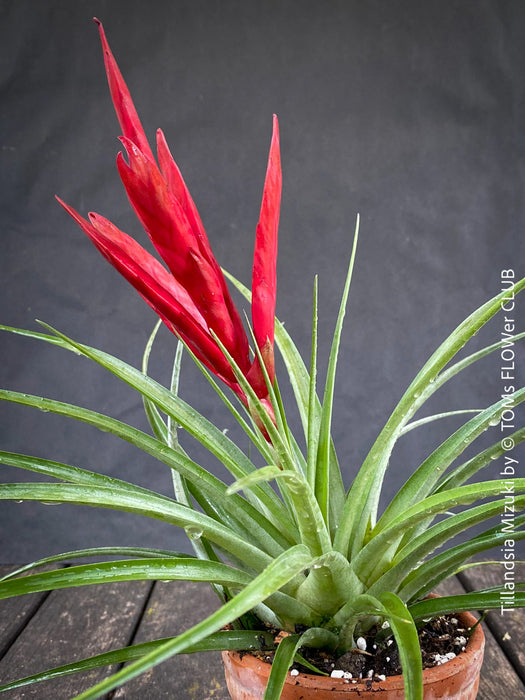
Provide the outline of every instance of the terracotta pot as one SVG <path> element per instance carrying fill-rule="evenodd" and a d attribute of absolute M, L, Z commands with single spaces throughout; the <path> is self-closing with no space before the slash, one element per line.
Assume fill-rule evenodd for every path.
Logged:
<path fill-rule="evenodd" d="M 280 700 L 349 700 L 353 697 L 363 700 L 404 700 L 403 679 L 401 675 L 388 677 L 384 682 L 373 682 L 372 686 L 365 680 L 360 680 L 356 683 L 343 679 L 324 677 L 307 674 L 292 676 L 288 674 Z M 444 699 L 465 700 L 475 700 L 478 691 L 480 670 L 482 665 L 485 641 L 481 625 L 477 625 L 469 641 L 465 651 L 453 659 L 439 666 L 424 670 L 424 700 Z M 240 655 L 236 652 L 223 652 L 223 657 L 227 686 L 233 700 L 263 700 L 271 665 L 260 660 L 249 654 Z M 476 620 L 470 613 L 461 613 L 457 615 L 463 627 L 469 628 L 475 624 Z"/>

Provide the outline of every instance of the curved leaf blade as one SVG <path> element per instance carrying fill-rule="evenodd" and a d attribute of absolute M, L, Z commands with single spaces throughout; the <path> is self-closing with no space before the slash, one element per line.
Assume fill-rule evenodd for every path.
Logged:
<path fill-rule="evenodd" d="M 180 580 L 209 582 L 236 587 L 243 587 L 253 580 L 251 576 L 225 564 L 206 560 L 197 560 L 187 557 L 173 558 L 112 561 L 71 567 L 0 581 L 0 599 L 37 592 L 47 591 L 105 583 L 142 580 Z"/>
<path fill-rule="evenodd" d="M 114 435 L 134 445 L 185 476 L 190 481 L 196 481 L 198 487 L 208 495 L 211 500 L 221 503 L 228 503 L 228 510 L 252 531 L 254 539 L 260 543 L 259 538 L 264 541 L 263 546 L 270 552 L 277 554 L 290 544 L 280 530 L 249 503 L 240 497 L 226 497 L 226 484 L 187 457 L 179 450 L 173 449 L 153 437 L 117 420 L 96 412 L 73 405 L 41 397 L 4 390 L 0 390 L 0 399 L 33 407 L 77 420 Z"/>
<path fill-rule="evenodd" d="M 93 700 L 101 696 L 175 654 L 183 652 L 191 645 L 195 644 L 247 612 L 287 583 L 305 568 L 309 566 L 313 561 L 306 548 L 301 545 L 297 545 L 276 559 L 244 589 L 213 614 L 190 629 L 156 649 L 97 685 L 77 696 L 75 700 Z"/>
<path fill-rule="evenodd" d="M 78 558 L 105 557 L 114 555 L 141 558 L 192 558 L 192 555 L 166 550 L 131 547 L 108 547 L 89 548 L 61 553 L 43 558 L 30 563 L 16 569 L 0 578 L 0 582 L 6 580 L 13 578 L 36 568 L 58 562 L 63 561 L 68 561 Z"/>
<path fill-rule="evenodd" d="M 44 672 L 38 673 L 7 684 L 0 687 L 0 692 L 11 690 L 35 683 L 107 666 L 124 663 L 138 659 L 175 638 L 171 637 L 151 641 L 93 656 L 80 661 L 50 669 Z M 265 630 L 260 631 L 232 630 L 230 631 L 218 631 L 199 642 L 187 647 L 184 653 L 230 650 L 244 650 L 248 651 L 263 650 L 269 650 L 274 647 L 273 640 L 274 635 Z"/>
<path fill-rule="evenodd" d="M 498 590 L 494 590 L 473 592 L 451 596 L 446 596 L 435 598 L 429 598 L 407 606 L 416 622 L 425 618 L 438 616 L 443 614 L 452 613 L 462 610 L 478 610 L 501 609 L 502 605 L 502 599 L 500 595 L 502 588 Z M 525 592 L 514 591 L 514 607 L 525 607 Z"/>
<path fill-rule="evenodd" d="M 330 481 L 331 470 L 330 465 L 331 430 L 336 370 L 343 324 L 347 306 L 350 287 L 357 249 L 360 219 L 358 214 L 355 229 L 352 250 L 334 333 L 331 347 L 321 411 L 319 435 L 318 441 L 315 474 L 315 495 L 327 526 L 330 527 L 329 515 L 330 511 L 329 503 L 331 486 Z M 338 524 L 333 522 L 334 527 Z"/>
<path fill-rule="evenodd" d="M 434 392 L 438 386 L 438 379 L 442 371 L 457 353 L 501 308 L 501 303 L 508 291 L 504 290 L 481 306 L 460 323 L 431 356 L 406 390 L 366 457 L 360 470 L 347 495 L 341 520 L 333 546 L 345 555 L 350 551 L 351 556 L 355 556 L 362 548 L 368 532 L 368 527 L 374 527 L 383 479 L 392 450 L 403 428 L 410 420 L 415 413 Z M 525 289 L 525 277 L 514 284 L 514 295 Z"/>
<path fill-rule="evenodd" d="M 72 484 L 25 483 L 21 484 L 0 484 L 0 500 L 34 500 L 42 502 L 71 503 L 106 508 L 134 513 L 182 527 L 190 527 L 225 549 L 256 570 L 261 570 L 271 561 L 271 557 L 210 517 L 179 504 L 158 497 L 150 496 L 146 499 L 124 491 L 120 492 L 113 488 Z"/>
<path fill-rule="evenodd" d="M 422 659 L 417 630 L 414 619 L 409 610 L 399 597 L 392 593 L 387 592 L 380 595 L 380 600 L 390 614 L 389 619 L 398 646 L 403 674 L 405 695 L 406 700 L 423 700 L 423 680 Z"/>

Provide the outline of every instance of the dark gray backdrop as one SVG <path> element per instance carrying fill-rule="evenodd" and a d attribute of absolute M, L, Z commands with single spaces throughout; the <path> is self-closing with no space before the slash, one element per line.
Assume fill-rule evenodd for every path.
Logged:
<path fill-rule="evenodd" d="M 199 208 L 218 260 L 248 283 L 273 113 L 280 117 L 284 183 L 280 233 L 278 313 L 308 358 L 313 276 L 320 275 L 320 363 L 324 367 L 347 263 L 356 213 L 361 212 L 361 242 L 341 352 L 333 432 L 348 483 L 392 407 L 424 360 L 461 319 L 500 289 L 500 269 L 511 267 L 524 276 L 525 10 L 522 2 L 389 1 L 247 2 L 109 0 L 0 2 L 2 138 L 1 196 L 1 322 L 34 329 L 39 318 L 75 337 L 137 365 L 155 317 L 129 285 L 106 263 L 53 199 L 55 192 L 82 212 L 97 210 L 143 242 L 144 236 L 132 215 L 115 168 L 119 129 L 108 95 L 94 15 L 101 18 L 149 136 L 161 125 Z M 23 504 L 1 504 L 1 561 L 25 561 L 54 552 L 95 545 L 128 544 L 186 548 L 184 534 L 142 518 L 91 509 Z M 141 427 L 145 425 L 138 397 L 88 361 L 31 340 L 1 335 L 0 386 L 82 404 Z M 0 447 L 87 467 L 169 492 L 167 469 L 107 435 L 51 415 L 0 404 Z M 496 401 L 501 393 L 497 355 L 437 396 L 432 409 L 475 408 Z M 454 425 L 451 420 L 407 435 L 390 464 L 389 494 Z M 189 360 L 185 361 L 181 388 L 185 398 L 226 429 L 231 422 Z M 175 342 L 166 330 L 151 358 L 155 376 L 167 383 Z M 223 471 L 186 439 L 185 447 L 223 477 Z M 500 319 L 475 341 L 500 338 Z M 3 467 L 5 481 L 29 478 Z M 281 371 L 281 382 L 288 401 L 290 395 Z M 497 463 L 486 474 L 497 477 Z"/>

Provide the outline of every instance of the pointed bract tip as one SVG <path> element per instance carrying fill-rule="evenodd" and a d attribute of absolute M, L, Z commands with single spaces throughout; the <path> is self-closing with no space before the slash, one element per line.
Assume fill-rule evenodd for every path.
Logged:
<path fill-rule="evenodd" d="M 111 53 L 109 46 L 102 23 L 98 18 L 94 17 L 93 20 L 97 25 L 98 27 L 100 37 L 103 47 L 104 52 L 107 52 Z"/>
<path fill-rule="evenodd" d="M 55 197 L 57 201 L 66 212 L 73 216 L 75 215 L 78 216 L 80 215 L 69 205 L 64 201 L 57 195 L 55 195 Z"/>
<path fill-rule="evenodd" d="M 69 206 L 57 195 L 55 193 L 55 198 L 58 203 L 67 211 L 69 210 Z"/>

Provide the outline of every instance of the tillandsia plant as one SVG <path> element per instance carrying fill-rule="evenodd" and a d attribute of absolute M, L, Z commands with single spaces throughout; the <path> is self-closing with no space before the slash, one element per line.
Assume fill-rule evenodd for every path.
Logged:
<path fill-rule="evenodd" d="M 173 472 L 174 498 L 117 479 L 43 458 L 0 452 L 2 463 L 49 477 L 50 482 L 1 484 L 1 499 L 82 504 L 140 514 L 187 530 L 195 555 L 158 550 L 117 547 L 68 552 L 38 561 L 9 574 L 0 583 L 0 597 L 105 582 L 148 579 L 210 582 L 223 604 L 210 616 L 178 636 L 103 654 L 8 684 L 2 690 L 124 660 L 132 663 L 76 697 L 97 698 L 173 655 L 202 649 L 273 649 L 275 654 L 265 699 L 278 700 L 291 663 L 307 647 L 326 649 L 336 656 L 355 648 L 358 637 L 378 625 L 398 643 L 407 699 L 422 698 L 422 664 L 417 631 L 422 621 L 448 612 L 501 607 L 498 587 L 451 597 L 425 598 L 437 584 L 467 566 L 474 555 L 502 544 L 508 536 L 493 526 L 456 545 L 448 544 L 452 538 L 502 513 L 507 500 L 502 480 L 470 481 L 505 450 L 500 441 L 463 461 L 462 454 L 486 429 L 497 424 L 510 399 L 514 407 L 525 399 L 525 387 L 481 411 L 457 411 L 413 419 L 428 399 L 459 372 L 502 347 L 502 340 L 455 361 L 456 354 L 500 308 L 505 291 L 484 304 L 457 327 L 428 360 L 407 389 L 372 446 L 350 488 L 346 491 L 330 434 L 338 350 L 357 244 L 357 226 L 348 272 L 335 327 L 322 398 L 317 393 L 317 288 L 315 284 L 311 362 L 308 368 L 282 324 L 275 319 L 277 239 L 281 186 L 278 126 L 274 124 L 260 216 L 256 231 L 252 290 L 229 278 L 251 304 L 253 331 L 247 331 L 232 300 L 223 273 L 212 252 L 196 208 L 160 130 L 157 134 L 157 161 L 149 145 L 102 28 L 98 22 L 112 99 L 120 122 L 127 159 L 120 153 L 116 163 L 130 202 L 166 267 L 125 233 L 96 213 L 86 219 L 61 202 L 106 259 L 132 284 L 160 318 L 144 352 L 141 370 L 46 326 L 46 333 L 6 327 L 1 328 L 90 358 L 141 394 L 152 434 L 91 410 L 45 398 L 2 389 L 0 398 L 81 421 L 135 445 Z M 389 459 L 398 438 L 414 428 L 449 414 L 473 414 L 418 466 L 381 514 L 378 503 Z M 186 348 L 266 466 L 260 467 L 237 444 L 177 395 L 182 348 Z M 160 321 L 177 337 L 172 383 L 167 389 L 148 375 L 148 359 Z M 302 422 L 306 449 L 301 449 L 288 424 L 274 368 L 274 344 L 282 356 Z M 226 484 L 190 458 L 179 442 L 181 430 L 195 438 L 229 470 L 233 483 Z M 109 554 L 119 559 L 27 574 L 40 565 Z M 525 504 L 525 478 L 513 480 L 513 507 L 517 513 Z M 515 516 L 514 540 L 525 538 L 525 515 Z M 282 629 L 289 634 L 278 645 L 268 628 Z M 525 439 L 525 427 L 511 435 L 515 445 Z M 515 592 L 515 606 L 525 606 L 525 591 Z M 514 284 L 514 295 L 525 287 L 524 279 Z M 504 342 L 515 342 L 525 336 L 520 332 Z"/>

